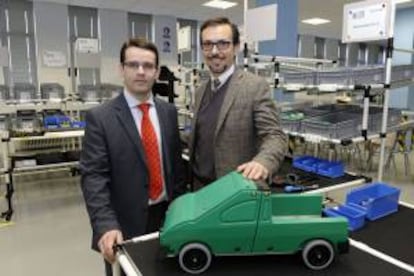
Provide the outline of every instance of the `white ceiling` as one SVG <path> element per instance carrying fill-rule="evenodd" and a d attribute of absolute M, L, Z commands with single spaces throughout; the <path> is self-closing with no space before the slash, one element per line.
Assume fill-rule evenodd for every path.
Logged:
<path fill-rule="evenodd" d="M 227 10 L 221 10 L 202 6 L 201 4 L 208 0 L 31 0 L 34 2 L 52 2 L 73 5 L 111 9 L 123 10 L 133 12 L 150 14 L 171 15 L 180 18 L 200 20 L 217 16 L 226 16 L 239 25 L 243 23 L 244 0 L 230 0 L 238 3 L 238 5 Z M 347 3 L 360 1 L 358 0 L 298 0 L 299 11 L 298 14 L 298 25 L 300 34 L 307 34 L 322 37 L 340 38 L 342 30 L 342 15 L 343 5 Z M 310 17 L 319 17 L 331 20 L 331 23 L 315 26 L 300 23 L 302 19 L 312 18 Z M 256 0 L 248 0 L 250 8 L 254 7 Z M 414 2 L 402 5 L 406 6 L 414 6 Z"/>

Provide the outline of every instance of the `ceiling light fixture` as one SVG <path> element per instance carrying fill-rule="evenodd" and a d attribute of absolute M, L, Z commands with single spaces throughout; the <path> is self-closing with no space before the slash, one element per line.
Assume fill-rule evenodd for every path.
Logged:
<path fill-rule="evenodd" d="M 400 4 L 410 2 L 413 0 L 393 0 L 393 3 L 396 4 Z"/>
<path fill-rule="evenodd" d="M 224 9 L 222 10 L 227 9 L 237 5 L 239 4 L 235 2 L 226 1 L 222 0 L 211 0 L 201 5 L 213 8 Z"/>
<path fill-rule="evenodd" d="M 307 24 L 314 25 L 318 25 L 325 24 L 331 22 L 330 20 L 322 18 L 314 17 L 316 18 L 311 18 L 302 20 L 301 22 Z"/>

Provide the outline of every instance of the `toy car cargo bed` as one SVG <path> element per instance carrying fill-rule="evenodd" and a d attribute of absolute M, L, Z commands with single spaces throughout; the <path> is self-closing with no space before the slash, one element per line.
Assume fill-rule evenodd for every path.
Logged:
<path fill-rule="evenodd" d="M 282 275 L 346 275 L 360 276 L 371 275 L 382 276 L 397 275 L 404 276 L 413 274 L 351 246 L 350 252 L 337 259 L 328 270 L 322 271 L 309 271 L 303 264 L 299 255 L 256 256 L 254 257 L 223 257 L 215 259 L 210 269 L 201 275 L 210 275 L 219 276 L 236 275 L 240 276 L 255 275 L 267 276 Z M 121 246 L 122 252 L 126 254 L 127 260 L 133 264 L 134 269 L 138 269 L 141 274 L 145 276 L 161 276 L 190 275 L 183 272 L 175 259 L 165 259 L 160 251 L 158 238 L 138 243 L 130 243 Z"/>

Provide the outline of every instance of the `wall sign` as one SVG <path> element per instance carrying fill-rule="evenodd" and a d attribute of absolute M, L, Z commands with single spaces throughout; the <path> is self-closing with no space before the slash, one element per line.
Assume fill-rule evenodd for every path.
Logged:
<path fill-rule="evenodd" d="M 99 46 L 98 39 L 92 38 L 77 38 L 76 41 L 76 51 L 79 53 L 98 53 L 99 51 Z"/>
<path fill-rule="evenodd" d="M 44 50 L 43 53 L 42 57 L 43 59 L 43 65 L 46 67 L 66 67 L 67 63 L 66 62 L 66 56 L 63 52 L 59 51 Z"/>
<path fill-rule="evenodd" d="M 191 51 L 191 27 L 189 26 L 185 26 L 187 27 L 183 27 L 178 30 L 178 51 L 180 52 L 184 52 Z"/>
<path fill-rule="evenodd" d="M 371 0 L 367 1 L 359 2 L 345 5 L 343 13 L 343 21 L 342 42 L 345 43 L 366 41 L 383 40 L 393 36 L 394 5 L 388 0 Z"/>

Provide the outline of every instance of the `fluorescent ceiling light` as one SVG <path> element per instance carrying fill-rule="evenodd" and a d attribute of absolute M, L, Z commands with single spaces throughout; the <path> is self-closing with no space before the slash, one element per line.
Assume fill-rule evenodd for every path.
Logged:
<path fill-rule="evenodd" d="M 395 4 L 398 4 L 410 2 L 413 0 L 393 0 L 394 5 Z"/>
<path fill-rule="evenodd" d="M 231 7 L 235 6 L 239 3 L 227 1 L 221 0 L 212 0 L 203 4 L 203 6 L 204 6 L 221 9 L 227 9 Z"/>
<path fill-rule="evenodd" d="M 316 17 L 315 18 L 311 18 L 303 20 L 300 22 L 307 24 L 314 25 L 318 25 L 327 23 L 331 22 L 330 20 Z"/>

